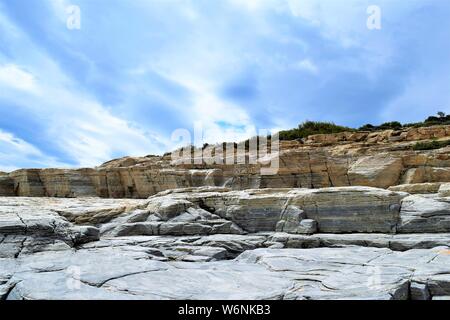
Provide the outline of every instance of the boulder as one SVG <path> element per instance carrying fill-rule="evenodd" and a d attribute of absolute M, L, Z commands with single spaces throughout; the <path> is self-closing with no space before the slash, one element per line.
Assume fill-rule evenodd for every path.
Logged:
<path fill-rule="evenodd" d="M 300 207 L 305 213 L 307 218 L 316 220 L 319 232 L 341 233 L 358 232 L 381 232 L 390 233 L 394 232 L 400 215 L 400 208 L 401 200 L 408 194 L 367 187 L 344 187 L 340 188 L 328 188 L 313 190 L 304 190 L 296 192 L 291 203 Z"/>
<path fill-rule="evenodd" d="M 401 158 L 394 157 L 389 154 L 377 154 L 379 155 L 361 157 L 350 166 L 348 171 L 348 175 L 351 185 L 364 186 L 374 186 L 383 188 L 387 188 L 391 186 L 396 185 L 400 178 L 403 169 L 402 160 Z"/>
<path fill-rule="evenodd" d="M 450 232 L 450 203 L 445 198 L 441 198 L 434 195 L 427 196 L 423 195 L 411 195 L 403 199 L 400 214 L 400 221 L 397 227 L 397 232 L 402 233 L 435 233 Z"/>

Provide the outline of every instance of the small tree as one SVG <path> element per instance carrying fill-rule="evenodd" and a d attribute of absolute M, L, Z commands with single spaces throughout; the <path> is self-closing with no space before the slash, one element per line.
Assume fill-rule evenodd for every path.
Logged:
<path fill-rule="evenodd" d="M 401 123 L 397 121 L 392 121 L 394 122 L 388 122 L 384 123 L 379 126 L 379 129 L 383 130 L 394 129 L 392 130 L 397 130 L 402 128 L 402 124 Z"/>
<path fill-rule="evenodd" d="M 374 125 L 370 124 L 367 124 L 363 126 L 358 129 L 360 131 L 372 131 L 376 130 L 376 127 Z"/>
<path fill-rule="evenodd" d="M 446 114 L 444 112 L 440 111 L 436 113 L 438 114 L 437 115 L 441 118 L 447 117 L 446 116 Z"/>

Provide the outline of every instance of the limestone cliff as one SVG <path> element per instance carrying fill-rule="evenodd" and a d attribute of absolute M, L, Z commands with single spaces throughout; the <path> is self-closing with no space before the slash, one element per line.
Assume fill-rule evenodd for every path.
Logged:
<path fill-rule="evenodd" d="M 25 169 L 7 173 L 0 173 L 0 196 L 35 196 L 68 197 L 97 196 L 107 198 L 145 198 L 168 189 L 204 186 L 222 186 L 237 190 L 257 188 L 315 188 L 349 186 L 367 186 L 385 188 L 402 184 L 450 182 L 450 147 L 425 151 L 416 151 L 411 147 L 418 141 L 450 138 L 450 126 L 435 126 L 431 127 L 415 128 L 396 131 L 392 130 L 377 132 L 349 132 L 310 136 L 304 141 L 282 141 L 279 153 L 280 164 L 278 174 L 274 175 L 260 175 L 261 164 L 212 164 L 186 164 L 174 163 L 169 155 L 134 158 L 128 157 L 110 161 L 98 167 L 72 170 L 62 169 Z"/>

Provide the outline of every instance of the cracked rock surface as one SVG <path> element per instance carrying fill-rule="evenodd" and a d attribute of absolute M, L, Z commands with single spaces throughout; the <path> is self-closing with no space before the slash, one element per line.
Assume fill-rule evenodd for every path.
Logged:
<path fill-rule="evenodd" d="M 194 188 L 166 191 L 144 200 L 85 198 L 64 199 L 0 197 L 0 299 L 412 299 L 417 300 L 444 299 L 450 295 L 450 200 L 444 193 L 410 194 L 403 192 L 365 187 L 351 187 L 316 189 L 273 189 L 234 191 L 224 188 Z"/>

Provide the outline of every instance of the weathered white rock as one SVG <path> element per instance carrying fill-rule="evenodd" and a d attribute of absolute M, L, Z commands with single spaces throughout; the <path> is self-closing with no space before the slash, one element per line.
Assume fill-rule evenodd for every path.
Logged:
<path fill-rule="evenodd" d="M 350 166 L 347 174 L 352 186 L 353 185 L 364 186 L 375 186 L 385 188 L 396 185 L 400 178 L 403 168 L 402 159 L 398 157 L 395 157 L 389 154 L 384 154 L 382 153 L 377 155 L 362 157 Z"/>
<path fill-rule="evenodd" d="M 233 223 L 201 208 L 197 205 L 187 200 L 179 198 L 175 198 L 169 195 L 158 197 L 154 197 L 148 200 L 145 210 L 141 210 L 133 211 L 114 220 L 107 224 L 103 225 L 101 231 L 105 236 L 166 235 L 202 235 L 223 233 L 228 234 L 240 234 L 245 232 L 239 226 Z"/>
<path fill-rule="evenodd" d="M 412 195 L 403 199 L 400 214 L 401 218 L 397 228 L 398 233 L 431 233 L 450 232 L 450 201 L 449 199 L 437 197 L 433 195 L 428 196 L 422 195 Z"/>
<path fill-rule="evenodd" d="M 295 206 L 290 205 L 282 210 L 280 219 L 276 225 L 276 231 L 283 232 L 287 232 L 297 234 L 312 234 L 317 232 L 317 221 L 310 219 L 305 219 L 306 215 L 304 211 Z"/>
<path fill-rule="evenodd" d="M 134 250 L 125 245 L 41 253 L 22 256 L 18 259 L 0 259 L 2 273 L 0 277 L 6 278 L 6 283 L 0 285 L 0 292 L 9 299 L 245 299 L 408 299 L 411 285 L 414 298 L 419 299 L 450 295 L 450 279 L 446 278 L 450 264 L 450 255 L 445 253 L 448 247 L 428 250 L 412 250 L 404 252 L 396 252 L 385 249 L 356 247 L 304 249 L 255 249 L 241 254 L 236 260 L 205 262 L 201 259 L 191 259 L 196 262 L 175 262 L 148 260 L 148 253 L 142 250 Z M 203 250 L 203 254 L 210 257 L 213 250 Z M 423 296 L 423 287 L 428 288 L 429 296 Z"/>
<path fill-rule="evenodd" d="M 74 245 L 99 239 L 99 230 L 92 226 L 76 226 L 62 218 L 55 213 L 49 210 L 35 211 L 31 208 L 22 208 L 19 210 L 14 207 L 0 207 L 2 211 L 0 215 L 0 234 L 5 236 L 12 235 L 30 236 L 34 238 L 48 238 L 61 240 Z"/>
<path fill-rule="evenodd" d="M 440 197 L 450 197 L 450 183 L 444 183 L 442 184 L 441 184 L 439 189 L 438 192 Z"/>
<path fill-rule="evenodd" d="M 235 191 L 213 188 L 191 189 L 168 191 L 144 200 L 16 198 L 0 198 L 0 299 L 413 299 L 418 300 L 439 299 L 450 295 L 450 250 L 449 199 L 436 194 L 415 195 L 368 187 L 312 189 L 274 189 Z"/>
<path fill-rule="evenodd" d="M 430 249 L 436 247 L 450 245 L 450 233 L 438 234 L 397 234 L 393 235 L 383 234 L 366 234 L 362 233 L 348 234 L 316 234 L 309 236 L 284 233 L 273 233 L 268 236 L 268 241 L 274 243 L 282 243 L 284 248 L 307 248 L 330 247 L 360 246 L 363 247 L 388 248 L 395 251 L 404 251 L 414 249 Z"/>
<path fill-rule="evenodd" d="M 403 184 L 389 187 L 388 190 L 402 192 L 406 192 L 412 194 L 429 194 L 438 193 L 439 190 L 442 184 L 443 183 L 436 182 L 438 183 L 427 183 L 407 184 Z"/>
<path fill-rule="evenodd" d="M 187 200 L 225 219 L 230 220 L 247 232 L 272 231 L 276 230 L 278 225 L 279 230 L 293 230 L 298 227 L 302 219 L 311 219 L 317 221 L 317 228 L 319 232 L 335 232 L 339 233 L 358 232 L 394 232 L 399 219 L 401 200 L 408 194 L 367 187 L 344 187 L 340 188 L 329 188 L 313 190 L 309 189 L 272 189 L 223 192 L 205 192 L 173 193 L 164 197 Z M 311 229 L 292 231 L 310 233 L 314 229 L 313 225 Z M 149 200 L 154 202 L 158 195 Z"/>
<path fill-rule="evenodd" d="M 305 213 L 308 218 L 317 221 L 319 232 L 339 233 L 360 232 L 394 232 L 396 224 L 399 218 L 400 202 L 407 194 L 403 193 L 397 193 L 380 189 L 366 187 L 345 187 L 341 188 L 329 188 L 299 191 L 290 202 L 300 207 Z"/>

